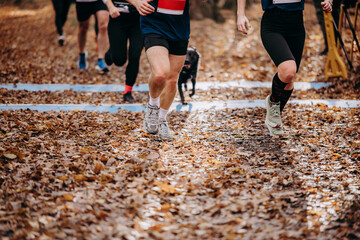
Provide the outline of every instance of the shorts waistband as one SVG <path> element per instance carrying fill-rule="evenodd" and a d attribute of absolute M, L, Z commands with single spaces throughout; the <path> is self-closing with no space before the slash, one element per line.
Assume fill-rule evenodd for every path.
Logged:
<path fill-rule="evenodd" d="M 282 9 L 277 7 L 274 7 L 270 9 L 266 9 L 265 12 L 271 13 L 286 14 L 302 14 L 303 11 L 301 10 L 297 10 L 291 11 Z"/>

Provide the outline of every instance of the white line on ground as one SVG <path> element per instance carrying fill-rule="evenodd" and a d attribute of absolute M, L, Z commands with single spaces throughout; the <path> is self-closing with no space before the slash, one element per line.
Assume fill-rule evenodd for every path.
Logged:
<path fill-rule="evenodd" d="M 59 91 L 70 90 L 77 91 L 100 92 L 123 92 L 126 86 L 120 85 L 109 84 L 103 85 L 81 85 L 59 84 L 17 84 L 16 86 L 12 85 L 0 85 L 0 88 L 4 88 L 10 90 L 16 90 L 39 91 Z M 205 90 L 223 88 L 264 88 L 271 88 L 271 82 L 249 81 L 243 79 L 238 81 L 218 82 L 196 82 L 196 90 Z M 317 89 L 330 85 L 330 83 L 312 82 L 295 82 L 294 88 L 300 90 L 307 90 L 312 88 Z M 141 84 L 134 86 L 133 90 L 138 91 L 149 92 L 148 84 Z M 189 88 L 192 88 L 191 83 L 188 83 Z"/>
<path fill-rule="evenodd" d="M 113 105 L 109 104 L 99 105 L 77 104 L 40 104 L 36 105 L 30 104 L 0 104 L 0 110 L 8 110 L 27 109 L 39 111 L 77 111 L 75 110 L 84 111 L 97 111 L 102 112 L 106 111 L 114 113 L 118 113 L 119 109 L 140 112 L 146 108 L 141 104 L 115 104 Z M 170 110 L 179 111 L 190 111 L 213 110 L 221 110 L 225 108 L 235 109 L 238 108 L 244 108 L 265 107 L 265 100 L 256 100 L 252 101 L 246 100 L 233 100 L 231 101 L 224 101 L 202 102 L 194 102 L 184 105 L 177 103 L 173 103 Z M 360 108 L 360 101 L 356 100 L 320 100 L 316 99 L 314 100 L 293 100 L 288 103 L 292 104 L 309 105 L 324 104 L 329 107 L 352 108 Z"/>

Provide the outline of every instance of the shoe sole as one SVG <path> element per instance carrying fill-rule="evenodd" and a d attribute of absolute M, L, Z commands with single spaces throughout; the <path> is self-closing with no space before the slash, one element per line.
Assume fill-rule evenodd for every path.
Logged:
<path fill-rule="evenodd" d="M 174 138 L 173 137 L 169 138 L 162 137 L 158 135 L 157 135 L 159 138 L 159 140 L 164 141 L 170 142 L 174 140 Z"/>
<path fill-rule="evenodd" d="M 99 68 L 101 67 L 96 66 L 95 69 L 99 72 L 104 74 L 105 73 L 109 72 L 109 69 L 104 68 L 104 69 Z"/>
<path fill-rule="evenodd" d="M 280 136 L 280 137 L 284 135 L 284 133 L 282 129 L 280 128 L 274 128 L 268 125 L 266 121 L 265 122 L 265 126 L 268 128 L 270 136 L 274 137 L 275 136 Z M 280 133 L 276 134 L 275 135 L 274 130 L 279 130 Z"/>
<path fill-rule="evenodd" d="M 165 141 L 170 141 L 174 140 L 174 136 L 173 135 L 171 136 L 162 136 L 160 133 L 160 131 L 157 135 L 158 137 Z"/>
<path fill-rule="evenodd" d="M 153 135 L 157 135 L 159 131 L 157 130 L 156 132 L 152 132 L 147 129 L 145 120 L 144 119 L 143 126 L 146 132 Z"/>
<path fill-rule="evenodd" d="M 87 66 L 84 67 L 86 68 L 83 68 L 79 66 L 77 67 L 82 70 L 86 70 L 87 68 Z"/>
<path fill-rule="evenodd" d="M 123 98 L 123 100 L 126 102 L 131 103 L 135 103 L 136 101 L 136 99 L 132 98 L 129 100 L 125 99 L 128 98 L 124 96 L 126 96 L 124 93 Z"/>
<path fill-rule="evenodd" d="M 87 57 L 87 51 L 85 51 L 85 68 L 81 68 L 78 61 L 78 68 L 82 70 L 86 70 L 88 66 L 86 59 Z"/>

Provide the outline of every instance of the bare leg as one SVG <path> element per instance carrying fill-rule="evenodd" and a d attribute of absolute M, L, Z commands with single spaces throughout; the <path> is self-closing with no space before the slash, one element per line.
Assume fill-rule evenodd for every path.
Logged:
<path fill-rule="evenodd" d="M 85 48 L 87 36 L 87 32 L 89 27 L 89 21 L 91 20 L 85 20 L 87 21 L 79 22 L 78 36 L 78 40 L 79 48 L 80 53 L 84 53 L 85 52 Z"/>
<path fill-rule="evenodd" d="M 158 133 L 161 138 L 169 139 L 173 137 L 166 121 L 166 114 L 172 103 L 176 94 L 177 88 L 177 83 L 180 71 L 183 66 L 186 55 L 180 56 L 171 55 L 165 47 L 159 46 L 155 46 L 148 49 L 146 52 L 151 68 L 151 74 L 149 80 L 150 98 L 157 98 L 160 97 L 160 107 L 148 104 L 145 113 L 144 124 L 146 131 L 152 134 Z"/>
<path fill-rule="evenodd" d="M 163 90 L 165 86 L 166 80 L 167 79 L 170 72 L 170 62 L 168 50 L 164 47 L 159 46 L 156 46 L 149 48 L 146 52 L 151 68 L 151 73 L 149 79 L 149 90 L 151 98 L 155 98 L 159 97 Z"/>
<path fill-rule="evenodd" d="M 96 17 L 98 22 L 98 26 L 99 32 L 97 37 L 98 49 L 98 58 L 104 58 L 106 52 L 108 48 L 108 34 L 107 30 L 109 21 L 109 15 L 108 11 L 102 10 L 97 12 L 96 13 Z"/>
<path fill-rule="evenodd" d="M 169 55 L 170 63 L 170 72 L 167 79 L 166 80 L 165 88 L 163 90 L 161 94 L 160 101 L 160 107 L 164 109 L 169 109 L 175 97 L 177 90 L 177 83 L 179 75 L 180 72 L 184 64 L 185 59 L 185 55 L 180 56 L 176 55 Z"/>
<path fill-rule="evenodd" d="M 285 90 L 289 90 L 293 89 L 296 72 L 296 62 L 292 60 L 288 60 L 281 63 L 278 67 L 278 76 L 281 81 L 287 84 L 285 88 Z"/>

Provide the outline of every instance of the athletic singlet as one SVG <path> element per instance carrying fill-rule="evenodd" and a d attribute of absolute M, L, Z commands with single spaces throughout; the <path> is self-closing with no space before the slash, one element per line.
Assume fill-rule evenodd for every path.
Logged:
<path fill-rule="evenodd" d="M 301 2 L 289 3 L 287 3 L 273 4 L 273 0 L 261 0 L 262 6 L 263 11 L 275 8 L 278 8 L 287 11 L 293 11 L 304 10 L 304 4 L 305 0 L 301 0 Z"/>
<path fill-rule="evenodd" d="M 190 27 L 189 4 L 189 0 L 179 0 L 175 1 L 163 0 L 156 0 L 149 2 L 155 9 L 155 12 L 149 15 L 145 16 L 141 16 L 141 20 L 140 24 L 141 28 L 143 34 L 158 34 L 162 36 L 171 40 L 188 40 L 190 35 Z"/>

